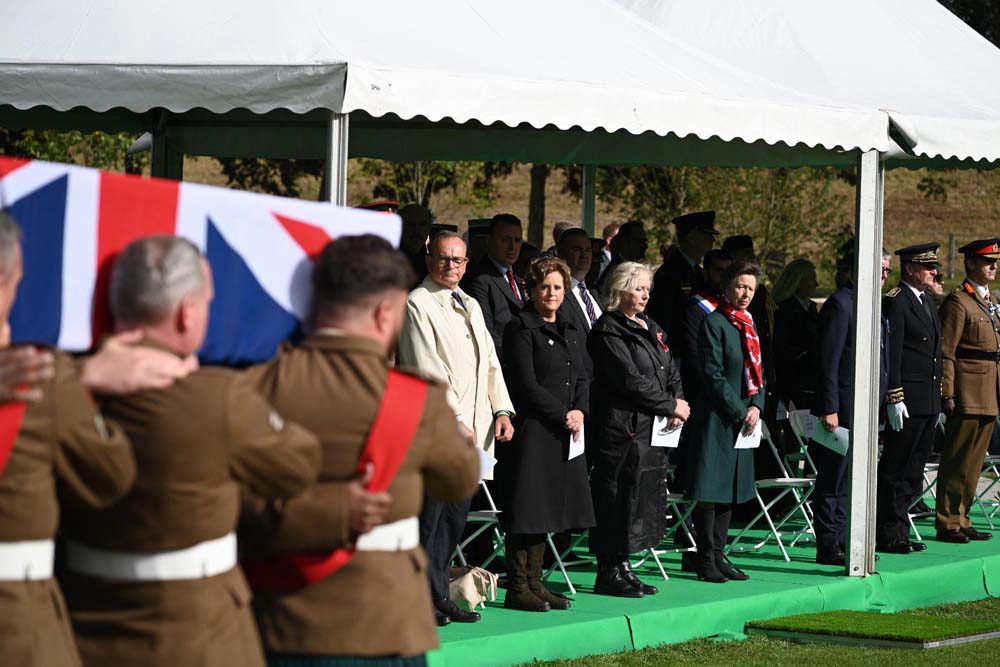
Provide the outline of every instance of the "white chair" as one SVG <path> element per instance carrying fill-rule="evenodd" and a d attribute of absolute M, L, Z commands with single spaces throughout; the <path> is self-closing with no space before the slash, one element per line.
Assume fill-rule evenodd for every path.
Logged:
<path fill-rule="evenodd" d="M 984 462 L 980 478 L 985 478 L 990 480 L 989 484 L 980 492 L 976 494 L 975 502 L 983 513 L 991 530 L 995 530 L 994 518 L 1000 508 L 1000 502 L 995 495 L 990 495 L 1000 484 L 1000 456 L 986 456 Z M 989 511 L 987 505 L 991 506 Z"/>
<path fill-rule="evenodd" d="M 494 541 L 494 550 L 480 566 L 484 568 L 498 556 L 504 545 L 504 536 L 499 523 L 500 510 L 498 510 L 493 498 L 485 482 L 481 481 L 480 485 L 488 504 L 489 509 L 469 511 L 467 523 L 479 526 L 457 545 L 453 557 L 458 559 L 462 566 L 468 566 L 464 552 L 464 548 L 483 533 L 492 529 Z"/>
<path fill-rule="evenodd" d="M 684 533 L 689 546 L 675 545 L 671 547 L 661 549 L 656 547 L 648 549 L 633 566 L 638 567 L 644 564 L 647 558 L 652 558 L 665 581 L 670 580 L 659 557 L 663 554 L 693 552 L 697 550 L 696 542 L 687 524 L 696 503 L 689 501 L 685 504 L 685 498 L 683 494 L 670 492 L 668 486 L 666 495 L 667 519 L 674 519 L 675 523 L 667 530 L 660 544 L 669 543 L 679 531 Z M 667 469 L 668 477 L 677 469 L 675 464 L 668 464 Z"/>
<path fill-rule="evenodd" d="M 814 488 L 815 479 L 804 477 L 792 477 L 789 471 L 772 440 L 767 425 L 762 422 L 762 446 L 766 444 L 771 450 L 782 473 L 783 477 L 759 480 L 755 481 L 755 494 L 761 510 L 736 536 L 726 548 L 726 553 L 744 551 L 748 548 L 738 546 L 739 541 L 763 518 L 769 529 L 768 535 L 761 541 L 752 546 L 752 550 L 759 550 L 772 538 L 776 541 L 786 562 L 791 561 L 781 536 L 781 528 L 796 515 L 801 515 L 805 527 L 791 531 L 794 536 L 788 546 L 793 547 L 801 540 L 815 539 L 815 533 L 810 515 L 805 506 Z M 769 511 L 789 494 L 795 499 L 795 504 L 775 522 Z M 777 495 L 769 502 L 765 503 L 759 491 L 766 490 L 778 490 Z"/>

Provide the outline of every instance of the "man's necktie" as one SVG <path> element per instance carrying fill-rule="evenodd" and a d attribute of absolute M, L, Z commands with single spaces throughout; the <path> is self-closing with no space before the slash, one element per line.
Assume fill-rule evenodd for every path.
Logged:
<path fill-rule="evenodd" d="M 581 281 L 578 284 L 578 288 L 587 313 L 590 325 L 593 325 L 597 318 L 596 310 L 593 302 L 585 283 Z"/>
<path fill-rule="evenodd" d="M 451 293 L 452 298 L 458 303 L 458 305 L 465 311 L 465 305 L 461 295 L 457 291 Z"/>
<path fill-rule="evenodd" d="M 512 269 L 508 269 L 506 273 L 508 281 L 510 285 L 516 301 L 518 304 L 523 306 L 523 300 L 514 274 Z"/>

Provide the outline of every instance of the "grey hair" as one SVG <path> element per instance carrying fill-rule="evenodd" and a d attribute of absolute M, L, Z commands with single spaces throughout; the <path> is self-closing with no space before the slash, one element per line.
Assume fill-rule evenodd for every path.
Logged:
<path fill-rule="evenodd" d="M 466 239 L 456 232 L 449 230 L 443 230 L 435 233 L 431 236 L 428 249 L 433 252 L 442 241 L 451 238 L 455 238 L 463 242 L 463 244 L 468 245 Z"/>
<path fill-rule="evenodd" d="M 647 265 L 636 262 L 623 262 L 613 269 L 605 282 L 602 294 L 606 310 L 616 310 L 620 305 L 622 293 L 635 289 L 640 275 L 645 274 L 652 278 L 652 271 Z"/>
<path fill-rule="evenodd" d="M 799 258 L 789 263 L 782 272 L 775 284 L 772 290 L 772 297 L 776 303 L 780 303 L 796 293 L 803 279 L 811 273 L 815 272 L 815 265 L 807 259 L 803 258 Z"/>
<path fill-rule="evenodd" d="M 6 279 L 10 276 L 13 270 L 14 259 L 16 255 L 16 251 L 20 246 L 22 235 L 21 230 L 12 216 L 6 211 L 0 210 L 0 276 Z"/>
<path fill-rule="evenodd" d="M 165 235 L 158 235 L 139 239 L 129 244 L 117 258 L 112 272 L 110 290 L 110 303 L 113 316 L 118 321 L 130 324 L 150 324 L 158 322 L 171 314 L 185 297 L 201 289 L 205 281 L 202 267 L 203 255 L 193 243 L 181 237 Z"/>

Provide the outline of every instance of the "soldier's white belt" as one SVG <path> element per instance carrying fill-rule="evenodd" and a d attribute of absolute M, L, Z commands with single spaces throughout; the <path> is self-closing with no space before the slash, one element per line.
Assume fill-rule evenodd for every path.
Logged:
<path fill-rule="evenodd" d="M 419 524 L 416 516 L 400 520 L 379 526 L 358 538 L 356 545 L 357 551 L 402 551 L 414 549 L 419 545 Z"/>
<path fill-rule="evenodd" d="M 51 579 L 53 571 L 54 545 L 53 539 L 45 540 L 10 542 L 0 542 L 0 581 L 33 581 Z"/>
<path fill-rule="evenodd" d="M 203 542 L 188 548 L 172 551 L 151 553 L 114 551 L 92 547 L 71 541 L 67 542 L 67 567 L 75 573 L 104 578 L 137 581 L 161 581 L 198 579 L 218 575 L 233 569 L 237 562 L 237 543 L 235 534 L 231 533 L 219 538 Z"/>

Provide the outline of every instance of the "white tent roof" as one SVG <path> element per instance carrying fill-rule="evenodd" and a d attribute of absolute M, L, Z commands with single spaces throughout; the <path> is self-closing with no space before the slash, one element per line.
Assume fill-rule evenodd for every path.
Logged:
<path fill-rule="evenodd" d="M 765 75 L 776 84 L 802 95 L 825 95 L 848 107 L 885 110 L 898 130 L 908 135 L 914 154 L 928 158 L 963 159 L 995 161 L 1000 159 L 1000 50 L 934 0 L 839 0 L 833 3 L 808 0 L 615 0 L 618 4 L 680 42 L 696 45 L 724 61 Z"/>
<path fill-rule="evenodd" d="M 352 153 L 405 157 L 481 158 L 509 152 L 511 160 L 550 156 L 552 161 L 699 163 L 691 146 L 720 155 L 716 162 L 743 163 L 765 153 L 773 163 L 853 162 L 846 149 L 893 151 L 888 108 L 900 111 L 892 118 L 918 138 L 918 151 L 960 159 L 1000 159 L 999 106 L 995 89 L 975 98 L 974 76 L 934 65 L 939 57 L 1000 80 L 999 53 L 930 0 L 860 0 L 849 4 L 760 0 L 756 2 L 616 2 L 612 0 L 454 0 L 337 2 L 245 0 L 174 0 L 169 3 L 37 0 L 8 7 L 0 27 L 0 105 L 12 113 L 0 113 L 0 124 L 40 105 L 65 115 L 112 111 L 105 116 L 142 114 L 157 108 L 189 115 L 246 111 L 302 114 L 319 109 L 358 114 L 370 121 L 371 136 L 351 136 Z M 885 8 L 905 8 L 928 34 L 898 29 L 899 18 Z M 227 142 L 213 127 L 189 129 L 186 137 Z M 953 91 L 962 103 L 949 115 L 938 112 L 946 96 L 937 90 Z M 858 31 L 880 36 L 851 49 L 841 44 Z M 800 41 L 815 39 L 825 48 L 806 49 Z M 733 153 L 735 146 L 752 144 L 753 152 Z M 32 119 L 52 117 L 35 110 Z"/>

